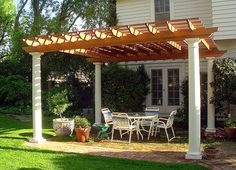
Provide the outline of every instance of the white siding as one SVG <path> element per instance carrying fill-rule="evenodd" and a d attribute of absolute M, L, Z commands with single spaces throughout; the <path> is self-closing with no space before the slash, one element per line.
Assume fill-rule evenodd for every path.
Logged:
<path fill-rule="evenodd" d="M 199 17 L 205 26 L 210 27 L 212 26 L 212 13 L 211 4 L 211 0 L 170 0 L 171 4 L 170 3 L 171 9 L 171 19 L 179 19 L 192 18 Z"/>
<path fill-rule="evenodd" d="M 154 21 L 154 0 L 117 0 L 117 5 L 116 9 L 117 11 L 118 25 L 124 25 L 141 23 Z"/>
<path fill-rule="evenodd" d="M 219 32 L 218 32 L 214 34 L 214 38 L 215 40 L 230 39 L 236 39 L 236 0 L 212 0 L 212 4 L 213 22 L 213 26 L 219 28 Z"/>
<path fill-rule="evenodd" d="M 217 47 L 221 50 L 225 50 L 228 52 L 226 53 L 225 53 L 223 57 L 227 57 L 227 58 L 231 57 L 232 58 L 236 58 L 236 39 L 232 40 L 228 39 L 230 40 L 217 40 L 215 41 L 217 45 Z"/>

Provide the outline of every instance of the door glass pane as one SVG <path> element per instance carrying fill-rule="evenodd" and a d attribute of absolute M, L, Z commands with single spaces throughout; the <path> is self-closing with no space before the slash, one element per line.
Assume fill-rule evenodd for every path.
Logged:
<path fill-rule="evenodd" d="M 179 92 L 180 94 L 179 78 L 179 69 L 168 69 L 168 98 L 168 105 L 171 106 L 176 106 L 176 105 L 178 106 L 180 101 L 180 97 Z"/>
<path fill-rule="evenodd" d="M 163 95 L 162 88 L 163 90 L 162 77 L 163 79 L 162 74 L 162 70 L 160 69 L 154 69 L 156 70 L 152 70 L 151 73 L 152 86 L 150 87 L 152 87 L 151 91 L 152 97 L 152 105 L 162 105 L 163 101 Z"/>

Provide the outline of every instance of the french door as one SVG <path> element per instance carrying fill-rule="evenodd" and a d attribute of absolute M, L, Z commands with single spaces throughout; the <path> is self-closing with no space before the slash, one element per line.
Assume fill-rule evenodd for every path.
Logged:
<path fill-rule="evenodd" d="M 167 113 L 175 109 L 179 108 L 180 104 L 180 68 L 164 67 L 160 68 L 159 66 L 157 69 L 151 69 L 151 105 L 159 107 L 161 112 Z"/>

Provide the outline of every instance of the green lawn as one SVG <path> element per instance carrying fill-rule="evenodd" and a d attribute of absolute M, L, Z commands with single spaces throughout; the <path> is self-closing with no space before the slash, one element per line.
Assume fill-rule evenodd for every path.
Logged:
<path fill-rule="evenodd" d="M 13 169 L 24 170 L 33 169 L 38 170 L 43 169 L 48 170 L 53 169 L 53 170 L 57 169 L 74 170 L 72 169 L 85 170 L 122 170 L 155 170 L 159 169 L 163 170 L 168 169 L 178 170 L 176 169 L 187 170 L 201 170 L 208 169 L 199 165 L 193 164 L 172 164 L 160 163 L 144 161 L 137 161 L 131 160 L 100 157 L 78 154 L 58 152 L 33 148 L 22 145 L 25 141 L 30 139 L 32 135 L 32 122 L 27 123 L 18 121 L 5 116 L 0 114 L 0 169 L 3 170 Z M 44 136 L 47 137 L 52 134 L 51 129 L 44 129 Z"/>

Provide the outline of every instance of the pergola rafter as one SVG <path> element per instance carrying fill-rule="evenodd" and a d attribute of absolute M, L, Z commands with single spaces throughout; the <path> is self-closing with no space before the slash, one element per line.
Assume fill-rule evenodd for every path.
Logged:
<path fill-rule="evenodd" d="M 71 32 L 60 34 L 40 36 L 22 39 L 28 46 L 24 47 L 24 50 L 28 52 L 41 52 L 68 51 L 76 51 L 76 49 L 86 49 L 86 53 L 77 52 L 72 54 L 83 55 L 90 58 L 89 61 L 98 61 L 98 55 L 101 59 L 101 62 L 113 62 L 113 57 L 115 56 L 114 62 L 119 61 L 123 59 L 131 61 L 139 60 L 144 54 L 146 55 L 145 60 L 153 60 L 164 57 L 153 57 L 152 54 L 159 55 L 165 54 L 175 56 L 177 51 L 179 57 L 185 58 L 186 54 L 187 45 L 185 41 L 186 38 L 200 38 L 202 43 L 199 47 L 203 55 L 210 51 L 214 56 L 221 54 L 218 50 L 210 37 L 212 33 L 216 32 L 218 28 L 205 28 L 198 18 L 190 18 L 192 19 L 175 20 L 159 22 L 153 22 L 141 24 L 135 24 L 124 26 L 117 26 L 104 29 L 99 29 L 87 30 L 76 32 Z M 120 55 L 121 59 L 117 59 Z M 128 60 L 128 56 L 132 56 Z"/>

